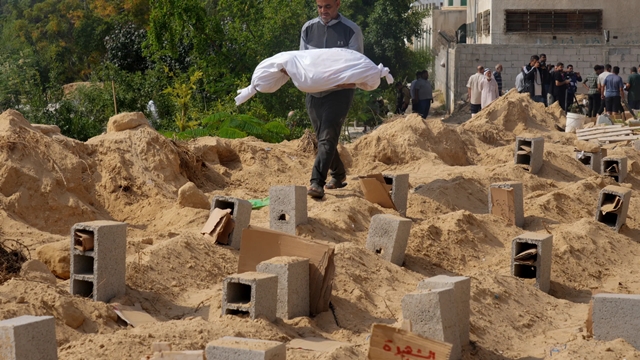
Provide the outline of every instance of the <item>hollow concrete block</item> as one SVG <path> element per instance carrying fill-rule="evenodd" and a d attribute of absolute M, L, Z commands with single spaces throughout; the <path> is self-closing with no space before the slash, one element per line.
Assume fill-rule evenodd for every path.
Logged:
<path fill-rule="evenodd" d="M 55 328 L 55 319 L 51 316 L 33 316 L 28 315 L 0 321 L 0 359 L 7 360 L 55 360 L 58 358 L 57 353 L 57 346 Z"/>
<path fill-rule="evenodd" d="M 553 235 L 528 232 L 518 236 L 512 240 L 511 273 L 513 277 L 536 279 L 535 286 L 544 292 L 548 293 L 550 286 L 550 280 L 552 257 Z M 523 252 L 535 249 L 535 253 L 526 259 L 516 260 L 516 256 L 521 255 Z"/>
<path fill-rule="evenodd" d="M 601 174 L 602 157 L 603 157 L 602 151 L 595 153 L 586 152 L 582 151 L 576 151 L 576 156 L 575 154 L 576 159 L 586 166 L 594 171 L 599 174 Z"/>
<path fill-rule="evenodd" d="M 307 204 L 307 191 L 305 187 L 301 186 L 275 186 L 270 188 L 269 194 L 270 196 L 270 229 L 296 235 L 296 230 L 297 226 L 306 223 L 308 219 Z"/>
<path fill-rule="evenodd" d="M 277 303 L 277 316 L 283 319 L 291 319 L 304 316 L 309 316 L 310 305 L 309 292 L 309 259 L 298 257 L 289 257 L 281 256 L 259 263 L 256 268 L 257 272 L 272 274 L 278 276 Z"/>
<path fill-rule="evenodd" d="M 637 316 L 640 312 L 640 295 L 622 294 L 608 294 L 602 293 L 593 296 L 593 310 L 592 315 L 594 336 L 596 340 L 605 341 L 610 341 L 621 338 L 639 350 L 640 350 L 640 317 Z"/>
<path fill-rule="evenodd" d="M 601 222 L 613 228 L 614 228 L 617 233 L 626 221 L 632 190 L 624 187 L 610 185 L 602 189 L 600 193 L 595 217 L 596 221 Z M 618 199 L 622 201 L 619 208 L 615 211 L 604 213 L 602 213 L 602 207 L 607 204 L 613 203 Z"/>
<path fill-rule="evenodd" d="M 276 275 L 253 272 L 244 272 L 246 273 L 230 275 L 223 281 L 222 315 L 233 314 L 248 314 L 252 320 L 264 315 L 269 321 L 275 321 L 277 310 L 278 278 Z"/>
<path fill-rule="evenodd" d="M 525 166 L 533 174 L 537 174 L 543 165 L 544 149 L 544 138 L 542 137 L 533 138 L 527 137 L 517 137 L 516 139 L 514 159 L 515 164 Z M 530 148 L 530 152 L 526 153 L 529 150 Z"/>
<path fill-rule="evenodd" d="M 235 223 L 234 230 L 229 235 L 229 240 L 228 245 L 239 251 L 241 245 L 242 231 L 249 226 L 251 218 L 252 206 L 250 202 L 246 200 L 232 197 L 222 196 L 214 196 L 212 200 L 211 211 L 212 211 L 216 208 L 224 210 L 231 209 L 231 215 Z"/>
<path fill-rule="evenodd" d="M 409 237 L 412 221 L 402 217 L 386 214 L 379 214 L 372 217 L 366 243 L 366 248 L 380 256 L 382 258 L 399 266 L 402 266 Z"/>
<path fill-rule="evenodd" d="M 387 185 L 391 185 L 391 197 L 394 204 L 398 212 L 401 216 L 406 217 L 407 208 L 408 204 L 409 182 L 409 174 L 384 174 L 383 177 Z"/>
<path fill-rule="evenodd" d="M 609 176 L 613 178 L 616 182 L 621 183 L 626 179 L 627 173 L 627 169 L 628 161 L 626 157 L 606 157 L 601 160 L 602 162 L 601 167 L 602 175 Z M 618 167 L 616 171 L 614 166 Z"/>
<path fill-rule="evenodd" d="M 493 208 L 493 201 L 491 192 L 491 188 L 511 189 L 514 193 L 514 203 L 515 221 L 515 225 L 522 228 L 524 225 L 524 221 L 525 217 L 524 215 L 523 184 L 520 182 L 510 181 L 508 182 L 504 182 L 491 184 L 490 187 L 488 197 L 489 197 L 488 202 L 489 212 L 491 215 Z"/>

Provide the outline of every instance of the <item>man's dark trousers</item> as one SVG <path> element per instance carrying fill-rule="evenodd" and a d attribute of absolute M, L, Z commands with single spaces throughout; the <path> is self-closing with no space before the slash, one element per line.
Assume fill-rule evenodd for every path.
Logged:
<path fill-rule="evenodd" d="M 310 94 L 306 94 L 306 105 L 308 113 L 318 141 L 318 150 L 312 172 L 311 183 L 316 183 L 320 186 L 325 186 L 327 175 L 331 169 L 331 176 L 342 182 L 346 177 L 346 171 L 337 151 L 337 147 L 341 131 L 353 99 L 355 91 L 354 89 L 344 89 L 329 93 L 322 97 L 316 97 Z"/>

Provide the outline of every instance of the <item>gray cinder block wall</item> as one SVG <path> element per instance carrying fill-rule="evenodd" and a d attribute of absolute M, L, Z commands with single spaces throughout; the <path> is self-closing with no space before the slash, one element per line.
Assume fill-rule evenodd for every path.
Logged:
<path fill-rule="evenodd" d="M 269 260 L 261 262 L 256 268 L 257 272 L 276 275 L 278 278 L 277 301 L 277 316 L 283 319 L 292 319 L 297 317 L 308 316 L 310 308 L 309 289 L 309 259 L 298 257 L 282 257 L 275 257 Z"/>
<path fill-rule="evenodd" d="M 418 335 L 452 344 L 452 349 L 450 359 L 456 360 L 461 358 L 461 351 L 460 337 L 458 331 L 455 292 L 453 288 L 439 288 L 441 289 L 425 290 L 413 292 L 405 295 L 402 300 L 402 309 L 403 319 L 411 321 L 412 332 Z"/>
<path fill-rule="evenodd" d="M 553 234 L 542 234 L 529 232 L 518 236 L 512 240 L 511 272 L 512 276 L 521 278 L 536 279 L 535 286 L 544 292 L 548 293 L 550 286 L 550 280 L 552 257 Z M 529 249 L 536 249 L 537 253 L 533 258 L 533 262 L 529 263 L 515 260 L 516 256 Z"/>
<path fill-rule="evenodd" d="M 250 202 L 246 200 L 232 197 L 222 196 L 214 196 L 212 200 L 211 211 L 212 211 L 216 208 L 224 210 L 231 209 L 231 215 L 235 223 L 234 230 L 229 235 L 229 240 L 228 245 L 239 251 L 241 244 L 242 231 L 248 227 L 250 223 L 252 208 L 252 206 Z"/>
<path fill-rule="evenodd" d="M 269 192 L 270 198 L 270 229 L 296 235 L 296 230 L 297 226 L 306 223 L 308 218 L 307 205 L 307 191 L 305 187 L 301 186 L 277 186 L 271 187 Z"/>
<path fill-rule="evenodd" d="M 207 344 L 205 354 L 207 360 L 286 360 L 286 344 L 278 342 L 234 337 L 224 337 Z"/>
<path fill-rule="evenodd" d="M 517 137 L 515 145 L 514 160 L 515 164 L 525 166 L 533 174 L 538 173 L 543 164 L 544 152 L 544 138 L 540 137 L 535 138 L 525 137 Z M 521 146 L 531 147 L 531 152 L 528 154 L 518 154 L 524 150 L 522 150 Z"/>
<path fill-rule="evenodd" d="M 489 189 L 488 200 L 489 213 L 491 214 L 493 206 L 492 200 L 491 189 L 492 188 L 512 189 L 514 193 L 514 200 L 515 222 L 515 226 L 522 228 L 524 225 L 524 212 L 523 189 L 523 183 L 514 181 L 510 181 L 508 182 L 504 182 L 491 184 Z"/>
<path fill-rule="evenodd" d="M 618 232 L 626 221 L 632 190 L 624 187 L 610 185 L 602 189 L 600 193 L 595 217 L 596 221 L 601 222 L 613 228 Z M 619 209 L 613 212 L 603 214 L 601 210 L 603 205 L 614 202 L 619 197 L 622 203 Z"/>
<path fill-rule="evenodd" d="M 392 200 L 398 212 L 401 216 L 406 217 L 407 208 L 408 204 L 409 180 L 409 174 L 384 174 L 383 177 L 387 185 L 392 185 L 391 196 Z"/>
<path fill-rule="evenodd" d="M 246 272 L 246 273 L 230 275 L 223 281 L 222 311 L 222 315 L 233 314 L 248 314 L 252 320 L 264 315 L 270 322 L 276 320 L 278 292 L 278 276 L 274 275 L 255 272 Z"/>
<path fill-rule="evenodd" d="M 640 350 L 640 317 L 637 316 L 640 312 L 640 295 L 622 294 L 608 294 L 602 293 L 593 296 L 593 310 L 592 315 L 594 336 L 596 340 L 605 341 L 610 341 L 621 338 L 639 350 Z"/>
<path fill-rule="evenodd" d="M 437 276 L 425 279 L 419 282 L 417 288 L 418 291 L 439 289 L 446 288 L 450 288 L 454 290 L 455 305 L 456 305 L 455 311 L 457 315 L 457 329 L 461 347 L 463 347 L 469 344 L 470 328 L 470 301 L 471 281 L 469 277 L 459 276 L 453 276 L 439 275 Z"/>
<path fill-rule="evenodd" d="M 372 217 L 365 247 L 369 250 L 375 253 L 385 260 L 397 265 L 402 266 L 409 237 L 412 221 L 402 217 L 386 214 L 379 214 Z"/>
<path fill-rule="evenodd" d="M 0 321 L 0 359 L 7 360 L 54 360 L 58 359 L 57 352 L 57 346 L 55 328 L 55 319 L 51 316 L 33 316 L 28 315 Z"/>
<path fill-rule="evenodd" d="M 627 166 L 628 162 L 626 157 L 606 157 L 601 160 L 602 163 L 601 166 L 602 175 L 613 177 L 616 182 L 621 183 L 626 179 L 627 173 Z M 615 165 L 619 166 L 618 167 L 618 172 L 612 171 L 608 171 L 608 169 Z"/>
<path fill-rule="evenodd" d="M 592 170 L 601 175 L 602 152 L 593 153 L 581 151 L 576 151 L 576 156 L 575 154 L 576 159 Z"/>
<path fill-rule="evenodd" d="M 71 294 L 91 298 L 95 301 L 107 302 L 117 296 L 124 295 L 126 290 L 126 241 L 127 223 L 100 220 L 75 224 L 71 230 L 71 263 L 70 290 Z M 92 234 L 94 238 L 94 250 L 84 251 L 79 250 L 74 247 L 74 235 L 76 231 Z"/>

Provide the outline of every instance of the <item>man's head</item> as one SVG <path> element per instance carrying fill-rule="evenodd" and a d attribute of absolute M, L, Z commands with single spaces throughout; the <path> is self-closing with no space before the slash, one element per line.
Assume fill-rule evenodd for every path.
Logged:
<path fill-rule="evenodd" d="M 536 55 L 532 55 L 530 59 L 530 63 L 528 63 L 532 66 L 536 65 L 534 64 L 538 62 L 539 62 L 540 58 Z"/>
<path fill-rule="evenodd" d="M 404 85 L 400 82 L 399 81 L 395 82 L 395 86 L 397 90 L 398 88 L 398 90 L 402 88 L 403 86 Z"/>
<path fill-rule="evenodd" d="M 612 66 L 610 64 L 606 64 L 605 67 L 605 71 L 610 72 L 612 71 Z"/>
<path fill-rule="evenodd" d="M 422 73 L 422 78 L 426 80 L 430 79 L 429 78 L 429 74 L 427 70 L 423 70 Z"/>
<path fill-rule="evenodd" d="M 488 80 L 491 80 L 492 76 L 492 73 L 490 69 L 488 67 L 486 70 L 485 68 L 484 74 Z"/>
<path fill-rule="evenodd" d="M 539 61 L 542 62 L 546 62 L 547 58 L 546 54 L 540 54 Z"/>
<path fill-rule="evenodd" d="M 336 19 L 338 16 L 338 12 L 340 5 L 340 0 L 316 0 L 317 6 L 318 11 L 319 15 L 325 24 L 330 22 L 332 19 Z"/>
<path fill-rule="evenodd" d="M 613 69 L 612 68 L 614 74 L 618 75 L 620 70 L 621 69 L 617 66 L 614 66 Z"/>
<path fill-rule="evenodd" d="M 603 66 L 599 65 L 595 65 L 594 68 L 595 73 L 599 75 L 600 74 L 603 72 Z"/>
<path fill-rule="evenodd" d="M 418 79 L 422 77 L 422 71 L 417 71 L 416 74 L 416 79 Z"/>
<path fill-rule="evenodd" d="M 498 64 L 495 66 L 495 70 L 500 73 L 503 71 L 503 67 L 502 64 Z"/>
<path fill-rule="evenodd" d="M 564 64 L 562 62 L 558 62 L 556 65 L 556 71 L 562 72 L 564 69 Z"/>
<path fill-rule="evenodd" d="M 637 67 L 632 67 L 631 70 L 632 73 L 637 73 L 638 71 L 637 72 Z"/>
<path fill-rule="evenodd" d="M 570 64 L 568 65 L 567 66 L 567 72 L 572 72 L 574 71 L 573 67 L 574 66 Z"/>
<path fill-rule="evenodd" d="M 480 65 L 478 65 L 477 68 L 477 73 L 483 74 L 484 72 L 484 66 Z"/>

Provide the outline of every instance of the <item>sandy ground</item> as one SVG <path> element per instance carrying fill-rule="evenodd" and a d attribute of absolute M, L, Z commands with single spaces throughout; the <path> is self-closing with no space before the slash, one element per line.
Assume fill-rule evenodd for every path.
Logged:
<path fill-rule="evenodd" d="M 270 186 L 290 184 L 306 185 L 315 154 L 304 150 L 299 140 L 272 145 L 250 138 L 235 141 L 208 137 L 177 145 L 148 127 L 105 134 L 83 142 L 37 131 L 18 113 L 10 110 L 0 115 L 0 237 L 24 242 L 35 259 L 38 246 L 68 240 L 69 229 L 76 223 L 100 218 L 128 222 L 127 271 L 127 294 L 116 301 L 126 304 L 138 303 L 159 322 L 132 328 L 119 326 L 111 306 L 69 295 L 69 281 L 60 279 L 53 285 L 17 277 L 0 285 L 0 319 L 27 314 L 55 316 L 60 359 L 138 359 L 149 352 L 152 342 L 171 341 L 177 350 L 202 350 L 208 342 L 224 335 L 283 341 L 314 335 L 350 344 L 329 353 L 288 349 L 289 359 L 366 359 L 369 332 L 373 323 L 393 324 L 402 318 L 401 301 L 423 278 L 441 274 L 463 275 L 472 278 L 471 317 L 471 344 L 464 349 L 463 359 L 640 359 L 640 353 L 622 339 L 606 343 L 589 337 L 585 329 L 589 299 L 594 292 L 640 293 L 638 256 L 640 251 L 639 199 L 634 191 L 626 224 L 618 234 L 593 219 L 599 190 L 614 181 L 596 174 L 574 159 L 574 134 L 559 133 L 552 127 L 565 121 L 558 108 L 547 109 L 518 94 L 507 95 L 462 125 L 445 124 L 438 118 L 423 120 L 415 115 L 401 116 L 339 149 L 350 173 L 347 188 L 329 192 L 322 201 L 308 201 L 309 223 L 298 228 L 299 235 L 336 244 L 336 273 L 331 301 L 335 310 L 310 318 L 271 322 L 221 315 L 221 280 L 236 271 L 238 252 L 212 243 L 198 235 L 209 211 L 177 205 L 177 190 L 190 180 L 210 197 L 221 194 L 249 199 L 266 197 Z M 372 215 L 394 212 L 365 201 L 355 176 L 374 172 L 409 173 L 411 186 L 407 216 L 413 221 L 404 267 L 389 264 L 363 249 Z M 551 288 L 549 295 L 510 275 L 511 239 L 525 231 L 554 234 Z M 524 182 L 525 225 L 522 230 L 487 212 L 487 189 L 492 182 L 512 180 Z M 534 134 L 545 137 L 544 166 L 535 176 L 512 163 L 515 135 Z M 623 144 L 609 150 L 610 154 L 625 154 L 629 159 L 629 175 L 623 186 L 640 188 L 640 156 L 632 147 Z M 268 227 L 268 207 L 253 211 L 251 225 Z M 70 308 L 85 321 L 76 330 L 67 324 Z"/>

